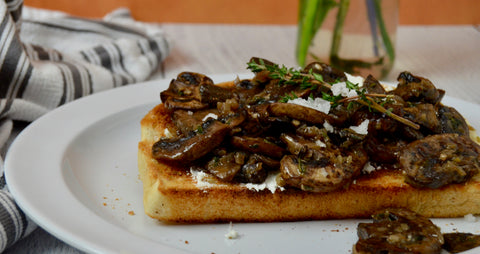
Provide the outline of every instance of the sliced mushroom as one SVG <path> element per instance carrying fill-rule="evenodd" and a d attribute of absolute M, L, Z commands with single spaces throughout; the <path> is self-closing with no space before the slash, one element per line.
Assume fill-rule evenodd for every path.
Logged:
<path fill-rule="evenodd" d="M 386 94 L 386 90 L 384 88 L 377 79 L 375 79 L 372 75 L 368 75 L 363 84 L 363 88 L 365 88 L 367 92 L 367 93 L 374 94 Z"/>
<path fill-rule="evenodd" d="M 203 84 L 213 85 L 213 81 L 205 75 L 196 73 L 188 72 L 181 72 L 177 77 L 177 79 L 173 79 L 170 84 L 169 88 L 161 93 L 160 96 L 162 101 L 168 109 L 177 109 L 196 110 L 203 109 L 208 107 L 208 103 L 202 102 L 202 97 L 200 87 Z"/>
<path fill-rule="evenodd" d="M 407 142 L 394 136 L 388 136 L 380 137 L 373 135 L 367 135 L 363 146 L 372 162 L 387 163 L 392 164 L 398 162 L 398 153 L 404 149 L 407 144 Z"/>
<path fill-rule="evenodd" d="M 239 149 L 253 153 L 259 153 L 271 157 L 279 159 L 285 154 L 285 149 L 269 141 L 265 138 L 259 137 L 237 136 L 234 136 L 231 140 L 231 144 L 235 147 L 239 148 Z"/>
<path fill-rule="evenodd" d="M 467 123 L 463 116 L 454 108 L 442 105 L 438 105 L 438 117 L 439 117 L 441 133 L 457 133 L 464 136 L 469 136 L 469 128 Z"/>
<path fill-rule="evenodd" d="M 226 88 L 221 87 L 209 82 L 203 82 L 205 83 L 201 83 L 199 87 L 199 91 L 201 96 L 201 102 L 213 105 L 216 105 L 217 102 L 223 102 L 229 99 L 233 99 L 236 95 L 232 89 Z"/>
<path fill-rule="evenodd" d="M 357 229 L 357 234 L 359 239 L 353 248 L 353 253 L 357 254 L 366 253 L 401 253 L 424 254 L 437 254 L 441 253 L 442 245 L 444 241 L 440 228 L 433 224 L 429 219 L 416 214 L 406 209 L 394 208 L 389 208 L 372 216 L 373 218 L 373 223 L 359 223 Z"/>
<path fill-rule="evenodd" d="M 242 167 L 235 178 L 237 182 L 252 183 L 263 183 L 267 177 L 269 171 L 273 169 L 279 169 L 279 161 L 270 158 L 259 154 L 253 154 L 249 156 L 248 160 Z"/>
<path fill-rule="evenodd" d="M 319 140 L 328 140 L 328 135 L 327 130 L 323 128 L 319 128 L 316 126 L 301 125 L 296 129 L 296 133 L 303 137 L 308 139 Z"/>
<path fill-rule="evenodd" d="M 465 182 L 480 171 L 480 147 L 469 138 L 455 134 L 438 134 L 429 136 L 423 139 L 415 141 L 409 144 L 401 151 L 399 160 L 401 165 L 405 172 L 407 182 L 416 187 L 439 188 L 448 184 Z"/>
<path fill-rule="evenodd" d="M 434 133 L 440 133 L 440 122 L 437 117 L 437 110 L 433 104 L 425 103 L 419 103 L 411 105 L 410 107 L 403 108 L 405 113 L 404 117 L 409 119 L 418 124 L 426 128 Z"/>
<path fill-rule="evenodd" d="M 257 136 L 264 135 L 273 136 L 280 132 L 287 132 L 292 130 L 291 121 L 288 117 L 279 117 L 271 116 L 268 110 L 269 104 L 265 103 L 265 104 L 256 105 L 252 105 L 246 108 L 245 111 L 247 119 L 242 125 L 242 128 L 244 135 L 251 136 Z"/>
<path fill-rule="evenodd" d="M 332 117 L 327 114 L 312 108 L 307 107 L 300 105 L 289 103 L 282 103 L 279 102 L 275 103 L 271 103 L 268 109 L 269 113 L 274 116 L 286 116 L 290 118 L 314 124 L 322 124 L 326 121 L 333 122 Z"/>
<path fill-rule="evenodd" d="M 257 94 L 261 92 L 263 90 L 263 86 L 261 86 L 257 84 L 251 80 L 247 79 L 243 79 L 245 80 L 240 80 L 235 83 L 235 91 L 237 95 L 239 101 L 243 104 L 248 104 L 247 102 L 253 97 Z"/>
<path fill-rule="evenodd" d="M 345 122 L 349 121 L 353 121 L 356 114 L 362 106 L 361 104 L 354 103 L 352 104 L 341 104 L 333 108 L 331 108 L 329 112 L 327 121 L 334 126 L 340 126 L 344 125 Z M 363 120 L 358 122 L 358 124 L 362 122 Z M 354 123 L 353 123 L 353 125 L 358 125 Z"/>
<path fill-rule="evenodd" d="M 319 137 L 315 137 L 319 139 L 309 139 L 299 135 L 283 133 L 280 138 L 287 146 L 287 149 L 291 154 L 302 157 L 304 159 L 310 160 L 310 159 L 314 160 L 318 160 L 324 157 L 323 152 L 324 148 L 326 148 L 329 144 Z"/>
<path fill-rule="evenodd" d="M 211 173 L 219 178 L 224 181 L 231 181 L 235 176 L 241 169 L 245 162 L 248 156 L 246 152 L 239 151 L 232 152 L 223 154 L 216 154 L 207 164 L 207 170 Z"/>
<path fill-rule="evenodd" d="M 280 170 L 283 181 L 289 186 L 298 188 L 305 191 L 318 192 L 328 192 L 348 187 L 353 180 L 355 176 L 359 175 L 366 161 L 366 155 L 364 160 L 355 160 L 352 155 L 344 156 L 334 153 L 328 152 L 320 153 L 324 156 L 318 160 L 305 160 L 293 155 L 284 156 L 280 162 Z"/>
<path fill-rule="evenodd" d="M 257 72 L 254 77 L 253 82 L 258 83 L 265 83 L 271 80 L 270 73 L 268 70 L 262 70 L 264 71 Z M 261 58 L 257 57 L 252 57 L 249 62 L 253 62 L 259 64 L 272 66 L 276 65 L 276 64 L 266 59 Z"/>
<path fill-rule="evenodd" d="M 152 156 L 156 159 L 173 162 L 183 163 L 187 164 L 202 157 L 221 144 L 230 129 L 229 125 L 220 122 L 211 118 L 206 121 L 195 131 L 190 132 L 188 136 L 179 138 L 165 139 L 161 139 L 152 146 Z"/>
<path fill-rule="evenodd" d="M 399 74 L 398 79 L 399 83 L 397 87 L 392 92 L 392 93 L 401 97 L 406 101 L 419 102 L 425 102 L 433 104 L 440 102 L 444 94 L 444 91 L 436 88 L 430 80 L 421 77 L 415 76 L 408 72 L 403 72 Z"/>
<path fill-rule="evenodd" d="M 183 72 L 177 75 L 177 80 L 187 85 L 196 86 L 198 86 L 202 84 L 213 84 L 213 82 L 210 78 L 203 74 L 192 72 Z"/>
<path fill-rule="evenodd" d="M 266 102 L 270 102 L 279 101 L 287 97 L 295 97 L 302 98 L 306 97 L 311 93 L 311 89 L 304 89 L 298 86 L 286 85 L 281 85 L 278 80 L 272 80 L 271 82 L 265 85 L 264 89 L 247 100 L 246 104 L 252 105 L 261 104 Z"/>
<path fill-rule="evenodd" d="M 443 248 L 449 252 L 450 253 L 460 253 L 477 247 L 480 246 L 480 235 L 476 235 L 471 233 L 467 233 L 455 232 L 453 233 L 449 233 L 443 234 L 444 239 L 445 243 L 444 242 Z"/>
<path fill-rule="evenodd" d="M 342 152 L 336 149 L 324 147 L 321 143 L 307 140 L 298 136 L 288 135 L 284 135 L 280 138 L 287 143 L 287 148 L 293 155 L 285 155 L 280 162 L 280 168 L 281 176 L 287 185 L 308 191 L 317 192 L 328 192 L 348 186 L 361 171 L 368 159 L 367 155 L 361 148 L 355 149 L 349 152 Z"/>
<path fill-rule="evenodd" d="M 368 133 L 363 144 L 363 146 L 369 157 L 372 162 L 387 163 L 396 163 L 398 160 L 398 153 L 408 144 L 404 139 L 397 134 L 397 131 L 403 131 L 402 125 L 390 118 L 379 118 L 369 122 Z"/>
<path fill-rule="evenodd" d="M 219 114 L 218 110 L 214 109 L 206 109 L 197 111 L 193 111 L 177 109 L 177 110 L 173 111 L 172 115 L 172 119 L 175 125 L 180 131 L 181 133 L 186 134 L 191 133 L 189 132 L 194 131 L 208 118 L 218 118 Z"/>

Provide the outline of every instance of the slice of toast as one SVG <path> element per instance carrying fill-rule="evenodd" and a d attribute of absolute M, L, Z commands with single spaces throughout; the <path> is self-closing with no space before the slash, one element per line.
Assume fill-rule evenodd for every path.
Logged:
<path fill-rule="evenodd" d="M 173 124 L 163 104 L 159 104 L 146 115 L 141 122 L 141 139 L 138 152 L 138 163 L 140 178 L 143 182 L 145 212 L 151 217 L 166 222 L 199 223 L 225 221 L 254 221 L 263 222 L 354 218 L 365 218 L 382 208 L 391 207 L 406 208 L 426 217 L 455 217 L 480 213 L 480 179 L 478 175 L 463 184 L 455 184 L 437 189 L 424 189 L 414 188 L 405 182 L 401 173 L 397 170 L 378 170 L 357 179 L 346 189 L 325 193 L 315 193 L 293 189 L 276 188 L 269 185 L 265 188 L 259 189 L 263 185 L 251 186 L 246 184 L 224 183 L 210 176 L 188 169 L 180 169 L 160 162 L 151 156 L 151 147 L 160 137 L 168 135 L 168 129 L 174 129 Z"/>

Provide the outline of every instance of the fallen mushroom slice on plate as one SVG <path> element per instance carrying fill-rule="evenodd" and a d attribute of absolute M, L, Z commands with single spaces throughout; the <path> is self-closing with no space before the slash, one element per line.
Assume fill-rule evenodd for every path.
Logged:
<path fill-rule="evenodd" d="M 387 208 L 373 215 L 373 223 L 359 223 L 357 229 L 358 240 L 353 247 L 353 254 L 398 254 L 402 253 L 421 254 L 432 254 L 445 253 L 442 249 L 450 253 L 460 253 L 474 248 L 480 246 L 480 235 L 476 235 L 471 233 L 455 232 L 442 234 L 440 228 L 427 218 L 419 215 L 409 210 L 401 208 Z"/>
<path fill-rule="evenodd" d="M 425 254 L 432 254 L 441 253 L 442 247 L 444 240 L 443 236 L 439 227 L 434 224 L 427 218 L 405 209 L 389 208 L 372 216 L 374 223 L 358 223 L 357 232 L 359 239 L 353 247 L 353 254 L 400 253 Z"/>
<path fill-rule="evenodd" d="M 471 233 L 464 233 L 459 232 L 455 233 L 447 233 L 443 235 L 445 243 L 444 242 L 443 248 L 449 252 L 452 253 L 458 253 L 472 249 L 476 247 L 480 246 L 480 235 L 476 235 Z"/>

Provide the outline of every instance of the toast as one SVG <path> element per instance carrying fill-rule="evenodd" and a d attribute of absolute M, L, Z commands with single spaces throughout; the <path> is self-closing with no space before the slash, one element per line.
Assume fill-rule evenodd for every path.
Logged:
<path fill-rule="evenodd" d="M 270 172 L 263 183 L 255 184 L 223 181 L 213 175 L 193 167 L 187 167 L 166 162 L 153 156 L 151 147 L 163 137 L 169 137 L 177 128 L 172 120 L 171 111 L 165 103 L 161 103 L 149 111 L 141 121 L 141 140 L 138 146 L 138 166 L 140 178 L 143 183 L 145 213 L 149 216 L 164 222 L 179 223 L 202 223 L 227 221 L 246 222 L 269 222 L 358 218 L 367 218 L 377 211 L 389 207 L 405 208 L 425 217 L 459 217 L 469 214 L 480 214 L 480 177 L 478 172 L 462 183 L 450 184 L 436 188 L 419 188 L 407 182 L 403 171 L 378 168 L 372 172 L 365 172 L 357 176 L 347 187 L 329 191 L 314 192 L 299 188 L 293 188 L 286 186 L 279 181 L 279 173 Z M 221 86 L 232 86 L 231 82 Z"/>
<path fill-rule="evenodd" d="M 426 217 L 456 217 L 480 213 L 480 178 L 476 176 L 466 183 L 446 186 L 439 189 L 421 189 L 415 188 L 406 183 L 403 176 L 397 171 L 379 170 L 359 178 L 348 189 L 324 193 L 313 193 L 295 189 L 267 188 L 259 190 L 241 184 L 225 183 L 208 175 L 202 178 L 193 172 L 162 163 L 151 156 L 151 148 L 154 142 L 165 135 L 165 130 L 174 127 L 163 104 L 159 104 L 148 113 L 141 121 L 141 140 L 139 144 L 138 161 L 139 172 L 144 188 L 144 206 L 146 214 L 153 218 L 167 222 L 203 223 L 225 221 L 253 221 L 264 222 L 356 218 L 367 218 L 376 211 L 388 207 L 399 207 L 406 208 Z"/>

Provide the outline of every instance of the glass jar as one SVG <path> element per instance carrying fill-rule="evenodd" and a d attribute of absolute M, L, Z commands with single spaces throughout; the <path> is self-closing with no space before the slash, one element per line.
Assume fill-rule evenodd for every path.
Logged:
<path fill-rule="evenodd" d="M 298 35 L 296 53 L 298 64 L 302 67 L 313 61 L 323 62 L 351 74 L 366 76 L 371 73 L 377 79 L 383 79 L 392 68 L 395 60 L 395 41 L 398 22 L 398 0 L 299 0 L 299 6 Z"/>

